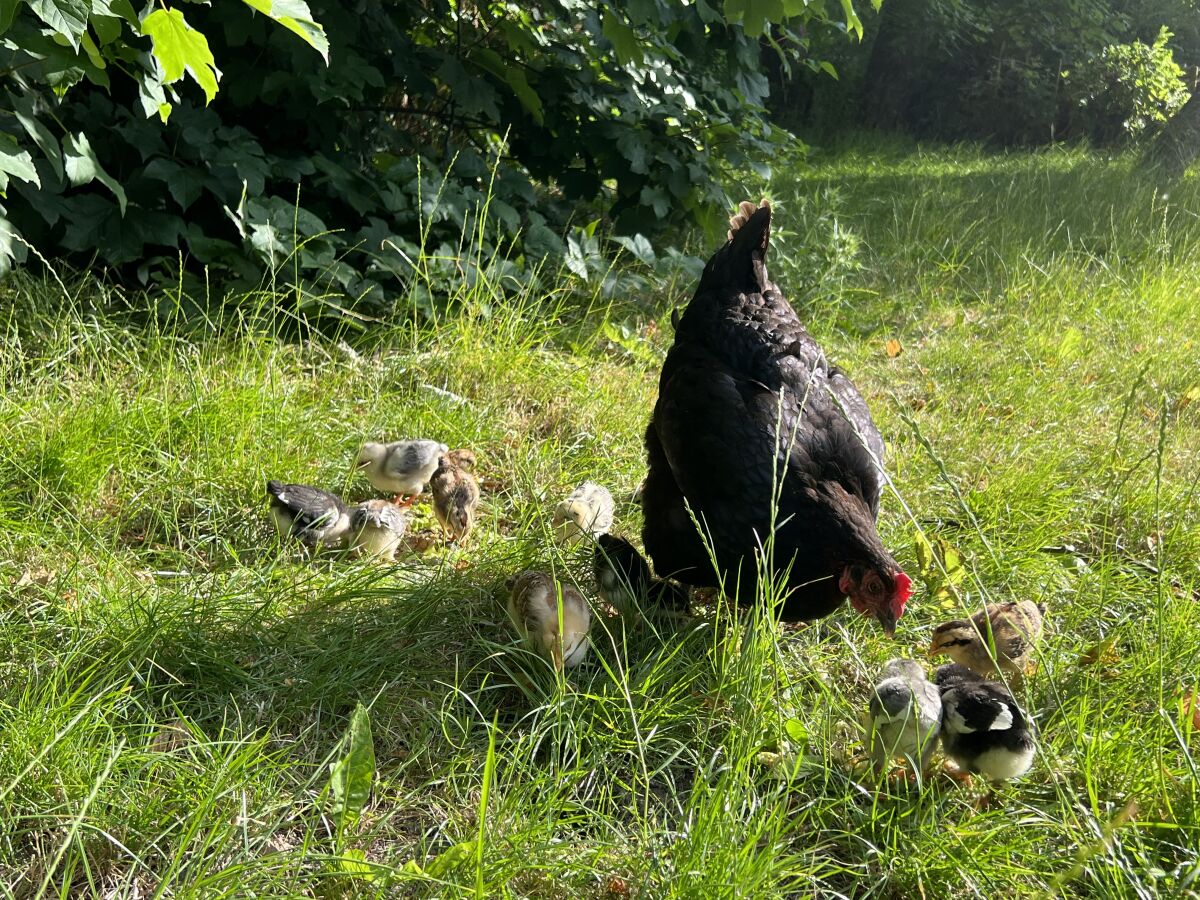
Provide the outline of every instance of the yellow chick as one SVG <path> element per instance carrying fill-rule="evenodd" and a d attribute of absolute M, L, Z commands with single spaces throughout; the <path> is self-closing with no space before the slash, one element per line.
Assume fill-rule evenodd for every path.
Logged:
<path fill-rule="evenodd" d="M 584 481 L 564 500 L 557 505 L 551 522 L 557 539 L 562 544 L 575 544 L 586 536 L 595 538 L 607 533 L 612 527 L 614 516 L 614 501 L 608 489 L 592 481 Z"/>

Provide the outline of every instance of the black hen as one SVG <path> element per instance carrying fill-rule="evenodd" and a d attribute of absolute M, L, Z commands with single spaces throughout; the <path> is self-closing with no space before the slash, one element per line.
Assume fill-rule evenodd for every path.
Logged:
<path fill-rule="evenodd" d="M 910 592 L 910 581 L 882 544 L 875 527 L 882 490 L 883 442 L 857 389 L 825 356 L 765 270 L 772 210 L 765 204 L 742 203 L 726 244 L 709 260 L 694 297 L 677 323 L 675 341 L 662 367 L 658 398 L 646 436 L 649 470 L 643 491 L 644 543 L 657 572 L 695 586 L 718 586 L 717 569 L 726 575 L 726 590 L 737 589 L 740 602 L 752 603 L 760 572 L 756 556 L 774 527 L 773 570 L 785 576 L 788 593 L 780 614 L 791 621 L 827 616 L 849 595 L 856 610 L 875 616 L 890 636 Z M 717 571 L 688 511 L 689 506 L 713 547 Z M 777 497 L 777 515 L 772 523 L 772 503 Z"/>

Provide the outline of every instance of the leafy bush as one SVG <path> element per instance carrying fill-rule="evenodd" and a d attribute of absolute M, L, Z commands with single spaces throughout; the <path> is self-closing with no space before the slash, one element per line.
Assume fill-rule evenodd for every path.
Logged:
<path fill-rule="evenodd" d="M 135 9 L 124 1 L 39 0 L 21 5 L 4 35 L 5 79 L 15 116 L 0 124 L 1 168 L 13 176 L 0 263 L 24 256 L 16 232 L 47 257 L 105 264 L 142 281 L 180 279 L 190 294 L 204 297 L 213 279 L 241 289 L 272 281 L 296 286 L 291 299 L 304 315 L 361 315 L 390 307 L 399 297 L 420 307 L 443 299 L 437 272 L 413 267 L 418 258 L 442 259 L 448 271 L 500 265 L 516 280 L 531 278 L 545 257 L 571 261 L 562 235 L 573 217 L 609 222 L 618 233 L 679 241 L 694 223 L 715 228 L 728 201 L 721 187 L 724 166 L 751 166 L 787 136 L 760 115 L 768 84 L 760 71 L 759 35 L 770 21 L 785 27 L 833 22 L 823 3 L 727 1 L 722 11 L 706 0 L 685 6 L 666 0 L 614 0 L 598 5 L 572 0 L 530 7 L 500 2 L 453 6 L 440 0 L 366 0 L 352 7 L 324 0 L 244 0 L 243 4 Z M 850 0 L 840 0 L 842 28 L 862 32 Z M 457 244 L 464 233 L 476 235 L 473 257 Z"/>
<path fill-rule="evenodd" d="M 1067 81 L 1078 109 L 1073 119 L 1073 130 L 1100 144 L 1106 144 L 1129 138 L 1137 138 L 1148 130 L 1164 123 L 1185 103 L 1190 95 L 1183 77 L 1183 70 L 1176 62 L 1168 43 L 1173 34 L 1164 25 L 1151 45 L 1140 42 L 1107 45 L 1097 54 L 1068 73 Z"/>

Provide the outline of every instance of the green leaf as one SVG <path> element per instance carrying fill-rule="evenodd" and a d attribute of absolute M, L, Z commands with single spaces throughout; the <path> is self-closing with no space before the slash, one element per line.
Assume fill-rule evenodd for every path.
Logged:
<path fill-rule="evenodd" d="M 78 186 L 87 184 L 94 180 L 101 181 L 116 197 L 123 216 L 127 207 L 127 197 L 121 185 L 107 173 L 99 162 L 86 135 L 81 132 L 77 134 L 68 134 L 65 138 L 63 144 L 66 174 L 72 185 Z"/>
<path fill-rule="evenodd" d="M 497 52 L 488 48 L 479 48 L 472 53 L 470 61 L 487 73 L 505 82 L 513 91 L 520 103 L 533 117 L 539 125 L 544 124 L 544 110 L 539 96 L 529 84 L 523 68 L 514 62 L 503 60 Z M 469 82 L 451 83 L 451 79 L 447 78 L 451 88 L 460 92 L 470 89 Z"/>
<path fill-rule="evenodd" d="M 27 248 L 19 239 L 18 232 L 7 219 L 0 215 L 0 278 L 8 274 L 11 270 L 14 262 L 19 263 L 24 262 L 27 254 Z"/>
<path fill-rule="evenodd" d="M 818 65 L 820 70 L 831 76 L 836 80 L 840 80 L 837 70 L 829 61 L 821 60 Z"/>
<path fill-rule="evenodd" d="M 8 175 L 41 188 L 41 183 L 29 152 L 20 148 L 15 138 L 7 133 L 0 132 L 0 190 L 7 188 Z"/>
<path fill-rule="evenodd" d="M 425 874 L 434 879 L 441 879 L 475 856 L 477 842 L 472 840 L 458 843 L 454 845 L 430 861 L 424 868 Z"/>
<path fill-rule="evenodd" d="M 284 27 L 296 34 L 317 51 L 329 65 L 329 47 L 328 40 L 322 26 L 315 21 L 305 0 L 243 0 L 247 5 L 269 17 Z"/>
<path fill-rule="evenodd" d="M 4 34 L 10 27 L 22 0 L 0 0 L 0 35 Z M 0 257 L 3 257 L 3 249 L 0 247 Z M 2 259 L 0 259 L 0 266 L 2 266 Z M 0 224 L 0 229 L 4 226 Z"/>
<path fill-rule="evenodd" d="M 375 769 L 375 760 L 369 712 L 360 702 L 356 707 L 342 741 L 340 757 L 331 764 L 330 790 L 332 798 L 330 813 L 336 832 L 335 844 L 340 848 L 349 829 L 357 823 L 370 795 Z"/>
<path fill-rule="evenodd" d="M 746 34 L 751 37 L 757 37 L 765 33 L 767 24 L 783 21 L 784 13 L 782 0 L 726 0 L 724 9 L 727 19 L 733 22 L 740 21 Z"/>
<path fill-rule="evenodd" d="M 342 851 L 337 861 L 340 872 L 350 878 L 371 881 L 375 879 L 375 867 L 366 862 L 366 851 L 359 849 L 349 849 Z"/>
<path fill-rule="evenodd" d="M 808 737 L 808 733 L 803 723 L 796 719 L 790 718 L 784 724 L 784 729 L 790 740 L 798 744 L 803 744 L 807 742 Z"/>
<path fill-rule="evenodd" d="M 41 151 L 53 169 L 57 178 L 61 180 L 64 174 L 62 152 L 58 141 L 45 125 L 36 116 L 32 95 L 24 95 L 16 97 L 9 93 L 8 100 L 11 108 L 18 121 Z"/>
<path fill-rule="evenodd" d="M 78 49 L 81 36 L 85 33 L 91 8 L 89 0 L 28 0 L 29 7 L 39 18 L 57 34 L 65 37 L 73 48 Z"/>
<path fill-rule="evenodd" d="M 617 236 L 612 239 L 624 248 L 639 261 L 647 265 L 654 265 L 656 257 L 653 247 L 647 238 L 639 233 L 631 237 Z"/>
<path fill-rule="evenodd" d="M 163 81 L 168 84 L 180 80 L 187 71 L 206 94 L 206 104 L 213 100 L 218 90 L 217 84 L 220 74 L 214 63 L 214 59 L 205 36 L 188 25 L 182 13 L 177 9 L 157 9 L 146 16 L 141 25 L 142 32 L 153 40 L 153 53 L 163 68 L 164 76 Z"/>
<path fill-rule="evenodd" d="M 863 26 L 861 21 L 854 9 L 853 4 L 853 0 L 840 0 L 846 20 L 847 30 L 855 34 L 860 41 L 863 39 Z"/>
<path fill-rule="evenodd" d="M 514 65 L 507 68 L 505 75 L 505 80 L 513 90 L 520 103 L 539 125 L 544 124 L 544 110 L 539 96 L 528 83 L 524 70 Z"/>
<path fill-rule="evenodd" d="M 643 54 L 641 46 L 633 29 L 610 8 L 605 10 L 602 27 L 603 34 L 612 44 L 619 62 L 624 65 L 633 62 L 641 63 L 643 59 Z"/>

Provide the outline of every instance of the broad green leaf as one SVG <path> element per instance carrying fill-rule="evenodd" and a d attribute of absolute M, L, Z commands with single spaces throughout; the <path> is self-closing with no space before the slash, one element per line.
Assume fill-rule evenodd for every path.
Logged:
<path fill-rule="evenodd" d="M 833 64 L 828 61 L 822 60 L 818 64 L 821 71 L 823 71 L 832 77 L 836 80 L 840 80 L 839 75 Z"/>
<path fill-rule="evenodd" d="M 529 84 L 523 68 L 515 63 L 502 59 L 498 53 L 488 48 L 480 48 L 471 53 L 470 60 L 481 69 L 508 84 L 522 105 L 533 117 L 539 125 L 544 123 L 544 111 L 540 98 Z M 460 85 L 460 90 L 466 89 Z M 452 90 L 455 85 L 451 83 Z"/>
<path fill-rule="evenodd" d="M 99 69 L 106 69 L 106 62 L 98 47 L 90 36 L 85 32 L 80 39 L 81 45 L 91 62 Z"/>
<path fill-rule="evenodd" d="M 57 34 L 65 38 L 73 48 L 78 49 L 80 37 L 85 33 L 91 8 L 90 0 L 28 0 L 29 7 L 39 18 Z"/>
<path fill-rule="evenodd" d="M 806 742 L 808 738 L 808 733 L 803 723 L 796 719 L 790 718 L 784 724 L 784 729 L 790 740 L 798 744 L 802 744 Z"/>
<path fill-rule="evenodd" d="M 544 112 L 540 97 L 528 83 L 524 70 L 518 66 L 514 65 L 507 68 L 505 75 L 506 81 L 513 90 L 521 104 L 540 126 L 544 122 Z"/>
<path fill-rule="evenodd" d="M 27 250 L 24 244 L 19 240 L 17 231 L 7 219 L 0 215 L 0 278 L 7 274 L 11 271 L 13 263 L 23 263 L 26 257 Z"/>
<path fill-rule="evenodd" d="M 315 21 L 305 0 L 243 0 L 253 9 L 264 14 L 299 36 L 312 47 L 317 50 L 328 65 L 329 59 L 329 43 L 322 26 Z"/>
<path fill-rule="evenodd" d="M 611 8 L 605 10 L 602 27 L 603 35 L 612 43 L 618 59 L 621 64 L 627 64 L 631 62 L 641 63 L 643 59 L 642 48 L 633 29 L 619 16 L 614 13 Z"/>
<path fill-rule="evenodd" d="M 349 849 L 342 851 L 337 861 L 339 870 L 350 878 L 371 881 L 375 879 L 375 867 L 366 862 L 366 851 L 359 849 Z"/>
<path fill-rule="evenodd" d="M 434 879 L 441 879 L 463 864 L 470 860 L 475 854 L 477 842 L 473 840 L 457 843 L 430 861 L 424 868 L 425 874 Z"/>
<path fill-rule="evenodd" d="M 139 27 L 139 21 L 138 16 L 130 0 L 91 0 L 93 21 L 98 16 L 118 18 L 124 20 L 134 27 Z"/>
<path fill-rule="evenodd" d="M 631 237 L 623 236 L 617 236 L 612 239 L 624 248 L 639 261 L 647 265 L 654 265 L 656 257 L 653 247 L 648 239 L 639 233 Z"/>
<path fill-rule="evenodd" d="M 767 24 L 781 21 L 784 17 L 783 4 L 782 0 L 725 0 L 725 16 L 731 21 L 740 21 L 746 34 L 755 38 L 765 33 Z"/>
<path fill-rule="evenodd" d="M 11 109 L 18 121 L 41 151 L 53 169 L 57 178 L 61 180 L 64 174 L 62 152 L 58 141 L 45 125 L 39 120 L 34 110 L 33 100 L 30 95 L 14 96 L 10 93 L 7 98 Z"/>
<path fill-rule="evenodd" d="M 123 216 L 127 207 L 127 197 L 121 185 L 105 171 L 99 162 L 86 135 L 81 132 L 77 134 L 68 134 L 63 141 L 66 174 L 72 185 L 78 186 L 87 184 L 94 180 L 101 181 L 116 197 Z"/>
<path fill-rule="evenodd" d="M 358 821 L 370 795 L 375 769 L 375 759 L 369 712 L 360 702 L 356 707 L 342 741 L 340 757 L 331 764 L 330 790 L 332 799 L 330 815 L 334 823 L 336 835 L 335 844 L 341 848 L 346 834 Z"/>
<path fill-rule="evenodd" d="M 152 38 L 153 53 L 163 67 L 165 84 L 181 80 L 186 70 L 206 94 L 206 104 L 213 100 L 218 90 L 217 84 L 220 74 L 216 67 L 205 36 L 188 25 L 182 13 L 177 9 L 157 9 L 146 16 L 141 25 L 142 33 Z"/>
<path fill-rule="evenodd" d="M 22 0 L 0 0 L 0 35 L 4 34 L 10 27 Z M 0 249 L 0 256 L 4 252 Z M 4 227 L 0 224 L 0 228 Z"/>
<path fill-rule="evenodd" d="M 854 9 L 853 4 L 853 0 L 840 0 L 846 20 L 847 30 L 855 34 L 860 41 L 863 39 L 863 26 L 861 21 Z"/>
<path fill-rule="evenodd" d="M 0 132 L 0 190 L 7 189 L 8 175 L 41 188 L 41 183 L 29 152 L 20 148 L 15 138 L 8 134 Z"/>

